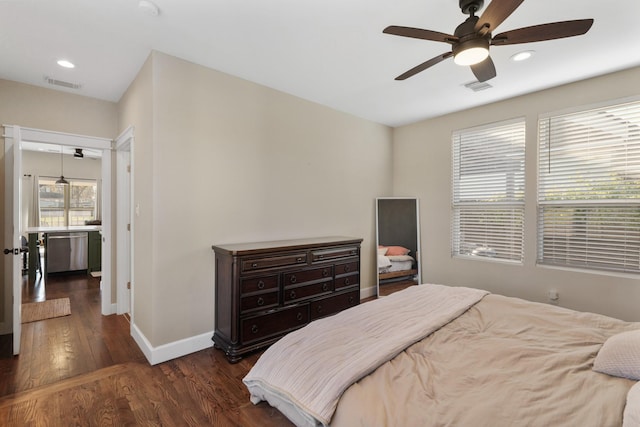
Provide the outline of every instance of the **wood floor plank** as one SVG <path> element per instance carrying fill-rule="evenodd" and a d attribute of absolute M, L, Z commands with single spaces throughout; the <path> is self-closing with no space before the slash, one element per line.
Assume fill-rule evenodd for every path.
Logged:
<path fill-rule="evenodd" d="M 29 425 L 58 426 L 134 426 L 141 425 L 188 426 L 237 426 L 284 427 L 292 425 L 280 412 L 263 403 L 256 405 L 250 404 L 248 391 L 241 381 L 260 355 L 252 354 L 235 364 L 229 364 L 222 352 L 211 348 L 154 366 L 149 364 L 131 336 L 129 322 L 125 316 L 101 314 L 99 280 L 88 275 L 47 277 L 36 289 L 23 290 L 23 298 L 30 294 L 32 299 L 70 297 L 72 314 L 63 318 L 49 319 L 23 325 L 22 350 L 20 356 L 0 358 L 0 425 L 15 426 Z"/>

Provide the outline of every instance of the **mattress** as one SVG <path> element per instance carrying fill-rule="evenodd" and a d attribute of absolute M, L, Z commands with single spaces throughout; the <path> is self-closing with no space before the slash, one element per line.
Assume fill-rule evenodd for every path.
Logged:
<path fill-rule="evenodd" d="M 378 255 L 378 261 L 379 273 L 385 273 L 403 271 L 411 270 L 414 264 L 415 260 L 414 258 L 408 255 L 388 256 L 382 256 Z"/>

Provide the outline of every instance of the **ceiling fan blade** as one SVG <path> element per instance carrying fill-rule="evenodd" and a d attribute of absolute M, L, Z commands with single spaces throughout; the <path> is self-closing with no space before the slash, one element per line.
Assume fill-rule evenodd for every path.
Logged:
<path fill-rule="evenodd" d="M 495 66 L 490 56 L 483 61 L 477 64 L 471 65 L 471 69 L 473 73 L 479 82 L 483 82 L 491 79 L 496 76 L 496 71 Z"/>
<path fill-rule="evenodd" d="M 423 29 L 399 26 L 389 26 L 383 30 L 383 33 L 400 36 L 421 39 L 448 43 L 452 44 L 458 41 L 458 37 L 451 35 L 439 32 Z"/>
<path fill-rule="evenodd" d="M 491 42 L 492 45 L 506 45 L 542 41 L 557 39 L 576 36 L 584 34 L 590 29 L 594 21 L 593 19 L 584 19 L 582 20 L 576 20 L 542 24 L 508 31 L 494 36 Z"/>
<path fill-rule="evenodd" d="M 411 69 L 395 78 L 395 80 L 404 80 L 420 72 L 425 70 L 430 67 L 439 63 L 445 59 L 449 58 L 449 57 L 453 56 L 453 52 L 448 52 L 441 55 L 439 55 Z"/>
<path fill-rule="evenodd" d="M 478 20 L 475 26 L 475 31 L 483 35 L 489 32 L 493 32 L 501 23 L 517 9 L 524 0 L 492 0 L 486 8 Z"/>

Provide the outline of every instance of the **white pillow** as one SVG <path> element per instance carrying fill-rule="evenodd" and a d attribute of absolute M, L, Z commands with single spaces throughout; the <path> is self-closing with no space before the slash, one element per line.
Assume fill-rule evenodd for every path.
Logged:
<path fill-rule="evenodd" d="M 634 380 L 640 380 L 640 329 L 617 334 L 608 338 L 599 351 L 594 362 L 593 370 L 613 376 L 622 377 Z"/>
<path fill-rule="evenodd" d="M 636 427 L 640 426 L 640 382 L 638 382 L 630 389 L 627 395 L 626 406 L 624 412 L 623 419 L 623 423 L 622 427 Z"/>
<path fill-rule="evenodd" d="M 382 255 L 382 256 L 386 255 L 387 251 L 388 251 L 388 247 L 378 247 L 378 255 Z"/>

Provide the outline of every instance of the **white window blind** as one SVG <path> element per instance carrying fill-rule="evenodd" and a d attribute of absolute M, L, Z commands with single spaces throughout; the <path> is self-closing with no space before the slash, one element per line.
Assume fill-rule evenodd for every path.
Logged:
<path fill-rule="evenodd" d="M 453 151 L 452 256 L 470 256 L 496 260 L 523 262 L 523 248 L 525 137 L 525 125 L 524 118 L 481 127 L 457 131 L 452 134 Z"/>
<path fill-rule="evenodd" d="M 538 263 L 578 268 L 640 273 L 640 101 L 621 104 L 569 114 L 541 118 L 539 122 L 538 217 Z"/>

